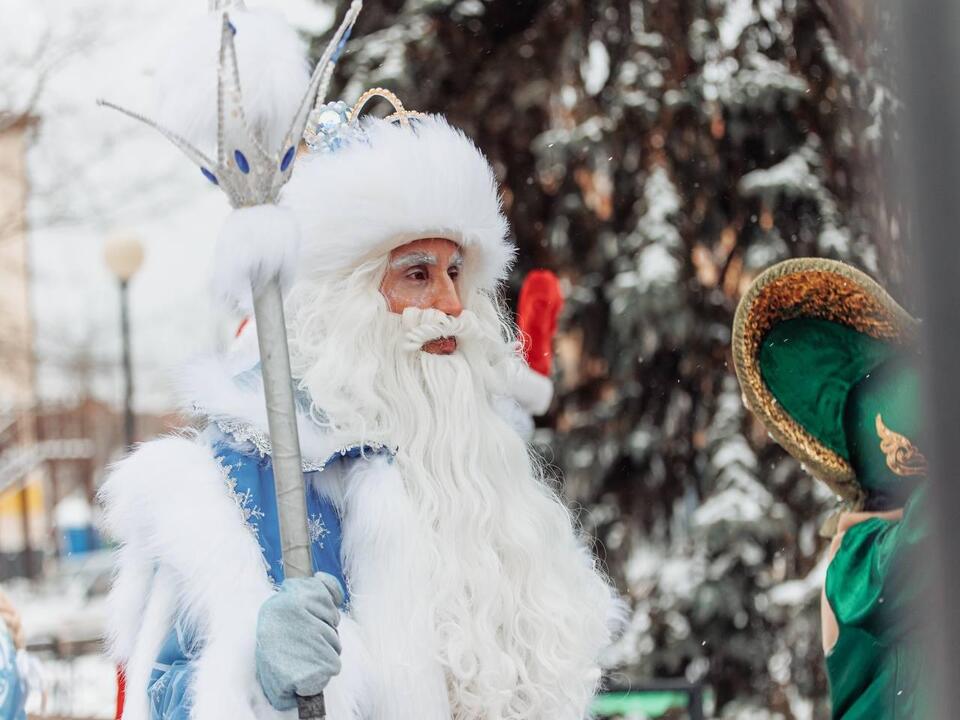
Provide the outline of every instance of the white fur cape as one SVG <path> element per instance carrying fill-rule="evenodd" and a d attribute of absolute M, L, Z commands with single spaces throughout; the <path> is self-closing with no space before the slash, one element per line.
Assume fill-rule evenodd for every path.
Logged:
<path fill-rule="evenodd" d="M 273 591 L 266 575 L 260 549 L 225 487 L 223 470 L 215 459 L 207 434 L 190 433 L 147 442 L 116 466 L 101 490 L 106 532 L 119 543 L 116 578 L 110 594 L 109 649 L 114 660 L 126 667 L 127 687 L 124 720 L 147 720 L 150 716 L 147 687 L 157 654 L 177 612 L 199 632 L 202 642 L 190 687 L 193 720 L 244 720 L 295 717 L 295 711 L 280 713 L 268 706 L 255 675 L 255 633 L 258 608 Z M 396 465 L 381 457 L 333 464 L 313 477 L 341 512 L 344 570 L 351 579 L 351 611 L 341 619 L 342 669 L 325 691 L 329 720 L 388 718 L 392 720 L 449 720 L 451 715 L 443 671 L 425 640 L 431 633 L 416 624 L 415 604 L 425 602 L 427 569 L 419 568 L 407 529 L 416 523 Z M 256 383 L 235 383 L 228 368 L 215 363 L 198 367 L 186 380 L 185 386 L 209 422 L 233 429 L 235 439 L 261 446 L 266 423 L 262 391 Z M 337 449 L 322 431 L 306 418 L 300 418 L 305 467 L 317 467 Z"/>

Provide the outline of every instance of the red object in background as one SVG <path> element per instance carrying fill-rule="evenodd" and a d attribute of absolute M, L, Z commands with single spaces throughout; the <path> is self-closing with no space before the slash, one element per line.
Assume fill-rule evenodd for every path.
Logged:
<path fill-rule="evenodd" d="M 125 675 L 122 666 L 118 666 L 116 671 L 118 688 L 116 706 L 116 720 L 120 720 L 123 712 L 125 692 Z"/>
<path fill-rule="evenodd" d="M 239 338 L 251 320 L 251 316 L 246 316 L 240 323 L 235 333 L 235 338 Z"/>
<path fill-rule="evenodd" d="M 551 372 L 553 355 L 552 341 L 557 329 L 557 319 L 564 302 L 558 278 L 553 272 L 546 270 L 534 270 L 527 275 L 520 292 L 518 306 L 518 324 L 523 341 L 524 357 L 531 368 L 542 375 L 549 376 Z"/>

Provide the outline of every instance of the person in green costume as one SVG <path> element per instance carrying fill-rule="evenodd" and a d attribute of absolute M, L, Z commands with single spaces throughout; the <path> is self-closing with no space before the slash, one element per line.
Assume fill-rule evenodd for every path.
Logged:
<path fill-rule="evenodd" d="M 772 437 L 819 479 L 825 482 L 845 505 L 837 517 L 821 605 L 824 648 L 835 720 L 914 720 L 926 716 L 921 654 L 916 650 L 919 621 L 912 605 L 929 587 L 924 573 L 927 536 L 923 416 L 919 401 L 917 323 L 879 285 L 858 270 L 837 261 L 809 258 L 785 261 L 768 269 L 753 282 L 738 306 L 733 329 L 733 355 L 746 406 L 765 424 Z"/>

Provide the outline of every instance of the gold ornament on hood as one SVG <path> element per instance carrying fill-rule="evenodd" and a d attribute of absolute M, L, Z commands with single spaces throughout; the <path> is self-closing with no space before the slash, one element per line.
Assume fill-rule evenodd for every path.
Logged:
<path fill-rule="evenodd" d="M 927 462 L 924 456 L 908 438 L 887 428 L 882 419 L 881 413 L 876 415 L 876 428 L 880 441 L 880 448 L 886 458 L 887 466 L 896 474 L 903 477 L 916 476 L 922 476 L 927 474 Z"/>

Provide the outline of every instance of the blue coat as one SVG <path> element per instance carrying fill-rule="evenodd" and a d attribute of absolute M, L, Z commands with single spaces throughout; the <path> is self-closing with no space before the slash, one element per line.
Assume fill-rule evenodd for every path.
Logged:
<path fill-rule="evenodd" d="M 270 455 L 262 455 L 253 447 L 240 447 L 220 441 L 213 448 L 219 463 L 226 471 L 228 491 L 242 513 L 248 527 L 259 542 L 267 575 L 276 587 L 284 580 L 272 461 Z M 154 665 L 148 685 L 149 700 L 152 720 L 189 720 L 190 700 L 187 692 L 192 672 L 192 665 L 199 648 L 196 639 L 178 616 L 166 637 Z M 314 572 L 326 572 L 336 577 L 347 591 L 344 606 L 349 605 L 349 584 L 344 576 L 341 557 L 341 521 L 338 511 L 330 500 L 318 493 L 311 479 L 319 470 L 304 473 L 307 513 Z M 331 456 L 325 465 L 388 451 L 357 446 Z"/>
<path fill-rule="evenodd" d="M 26 720 L 25 708 L 26 698 L 26 690 L 24 682 L 19 673 L 16 658 L 16 651 L 12 636 L 0 622 L 0 717 L 4 720 Z"/>

